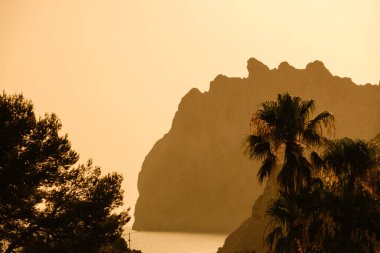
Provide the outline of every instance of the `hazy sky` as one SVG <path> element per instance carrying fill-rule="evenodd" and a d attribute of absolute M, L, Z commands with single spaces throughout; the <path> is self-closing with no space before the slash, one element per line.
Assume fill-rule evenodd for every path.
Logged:
<path fill-rule="evenodd" d="M 307 63 L 316 59 L 321 60 L 333 74 L 350 77 L 356 82 L 362 84 L 369 83 L 378 84 L 380 77 L 380 1 L 374 0 L 281 0 L 275 1 L 233 0 L 137 0 L 0 0 L 0 89 L 9 93 L 20 92 L 32 100 L 38 113 L 53 112 L 58 114 L 73 146 L 81 155 L 82 161 L 91 158 L 106 171 L 118 171 L 125 176 L 126 205 L 133 207 L 138 195 L 136 183 L 139 170 L 144 158 L 154 143 L 170 129 L 172 119 L 182 96 L 194 86 L 205 92 L 211 80 L 218 74 L 247 77 L 246 61 L 253 56 L 274 69 L 283 60 L 298 68 L 304 68 Z"/>

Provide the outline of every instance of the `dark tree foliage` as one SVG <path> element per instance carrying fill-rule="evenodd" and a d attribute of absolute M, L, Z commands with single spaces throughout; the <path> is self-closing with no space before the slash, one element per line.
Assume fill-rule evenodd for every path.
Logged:
<path fill-rule="evenodd" d="M 61 123 L 55 114 L 48 114 L 37 119 L 34 113 L 32 103 L 20 95 L 8 95 L 4 92 L 0 97 L 0 241 L 5 252 L 9 253 L 16 249 L 27 252 L 128 252 L 127 244 L 122 237 L 123 227 L 130 219 L 127 211 L 116 213 L 115 209 L 123 205 L 123 192 L 121 188 L 122 176 L 115 173 L 102 176 L 99 168 L 93 166 L 91 161 L 84 165 L 75 165 L 79 157 L 77 153 L 71 149 L 71 145 L 66 135 L 60 135 Z"/>
<path fill-rule="evenodd" d="M 314 100 L 304 101 L 297 97 L 291 97 L 288 93 L 278 96 L 277 101 L 268 101 L 261 104 L 261 108 L 252 117 L 253 134 L 247 138 L 247 152 L 251 158 L 262 160 L 263 162 L 258 174 L 260 181 L 269 176 L 278 164 L 279 169 L 278 180 L 280 188 L 278 195 L 271 202 L 267 211 L 270 221 L 265 241 L 270 253 L 375 253 L 375 247 L 380 238 L 380 148 L 375 141 L 371 142 L 346 138 L 335 140 L 328 140 L 322 136 L 322 126 L 329 127 L 332 122 L 332 113 L 323 112 L 310 121 L 308 118 L 314 104 Z M 280 156 L 282 164 L 276 163 Z M 306 153 L 311 157 L 306 160 Z"/>
<path fill-rule="evenodd" d="M 270 252 L 299 252 L 322 253 L 374 253 L 376 244 L 380 237 L 380 202 L 373 188 L 372 180 L 368 180 L 375 172 L 379 172 L 380 166 L 380 150 L 377 145 L 363 140 L 355 140 L 347 138 L 329 141 L 318 160 L 319 168 L 317 175 L 313 179 L 313 183 L 308 187 L 301 189 L 295 194 L 281 192 L 270 205 L 267 213 L 271 218 L 271 229 L 266 239 Z"/>
<path fill-rule="evenodd" d="M 375 243 L 380 239 L 380 203 L 375 182 L 379 183 L 380 161 L 380 148 L 377 144 L 361 140 L 355 140 L 347 138 L 330 141 L 321 156 L 321 161 L 320 165 L 325 179 L 325 187 L 335 195 L 337 207 L 329 210 L 334 220 L 336 226 L 334 235 L 340 235 L 333 237 L 332 242 L 339 246 L 335 252 L 351 252 L 370 253 L 374 252 Z"/>
<path fill-rule="evenodd" d="M 315 100 L 303 100 L 299 97 L 285 93 L 283 94 L 278 94 L 276 101 L 268 101 L 261 103 L 260 108 L 251 118 L 251 126 L 252 134 L 247 137 L 246 144 L 246 153 L 252 159 L 262 160 L 262 164 L 257 175 L 260 182 L 269 177 L 274 171 L 277 165 L 280 167 L 277 179 L 281 189 L 290 192 L 294 192 L 301 188 L 310 184 L 312 175 L 310 163 L 306 156 L 311 147 L 321 145 L 325 139 L 323 136 L 323 129 L 330 131 L 334 128 L 334 117 L 332 113 L 325 111 L 312 118 L 311 115 L 314 110 L 315 104 Z"/>

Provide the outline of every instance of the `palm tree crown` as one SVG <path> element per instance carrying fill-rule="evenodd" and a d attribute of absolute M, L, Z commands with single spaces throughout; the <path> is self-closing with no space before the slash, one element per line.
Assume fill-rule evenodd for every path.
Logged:
<path fill-rule="evenodd" d="M 380 179 L 380 148 L 377 144 L 363 140 L 356 140 L 348 138 L 329 141 L 325 150 L 318 164 L 324 170 L 323 174 L 328 175 L 330 179 L 327 186 L 338 198 L 336 201 L 339 207 L 329 211 L 334 215 L 337 226 L 338 242 L 341 246 L 343 252 L 373 252 L 375 241 L 380 239 L 380 205 L 377 185 Z"/>
<path fill-rule="evenodd" d="M 301 187 L 311 184 L 311 165 L 305 155 L 305 151 L 311 146 L 319 146 L 324 140 L 322 133 L 323 126 L 328 130 L 333 130 L 334 126 L 334 117 L 332 113 L 325 111 L 319 114 L 314 118 L 310 120 L 310 115 L 314 110 L 315 104 L 315 100 L 303 100 L 299 97 L 293 97 L 288 93 L 278 95 L 276 101 L 267 101 L 261 104 L 259 110 L 251 117 L 251 128 L 252 134 L 248 136 L 246 143 L 246 153 L 252 159 L 257 159 L 263 161 L 258 173 L 258 177 L 261 182 L 272 174 L 277 164 L 282 163 L 282 167 L 279 172 L 277 179 L 281 189 L 294 192 Z M 280 157 L 282 158 L 279 162 Z"/>
<path fill-rule="evenodd" d="M 323 166 L 326 170 L 331 172 L 340 179 L 343 180 L 352 187 L 355 182 L 367 183 L 365 178 L 370 172 L 377 171 L 380 166 L 380 147 L 375 143 L 359 139 L 356 140 L 348 138 L 344 138 L 342 139 L 334 140 L 328 142 L 327 147 L 321 158 L 323 162 L 319 166 Z"/>

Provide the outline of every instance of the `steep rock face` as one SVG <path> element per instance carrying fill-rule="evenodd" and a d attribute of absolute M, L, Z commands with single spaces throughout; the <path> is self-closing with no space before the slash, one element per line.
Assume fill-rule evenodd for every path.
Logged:
<path fill-rule="evenodd" d="M 256 176 L 258 164 L 244 157 L 242 145 L 244 138 L 249 132 L 250 115 L 257 110 L 260 102 L 275 99 L 277 94 L 287 91 L 304 99 L 315 99 L 317 103 L 317 111 L 328 110 L 334 112 L 336 119 L 336 137 L 347 136 L 355 138 L 369 138 L 375 136 L 380 128 L 380 87 L 376 85 L 357 86 L 350 79 L 333 76 L 325 67 L 322 62 L 316 61 L 307 65 L 305 69 L 296 69 L 285 62 L 280 64 L 277 69 L 271 69 L 255 59 L 248 60 L 249 78 L 229 78 L 220 74 L 211 82 L 209 91 L 203 93 L 193 88 L 181 101 L 169 132 L 156 143 L 145 159 L 138 180 L 139 199 L 136 204 L 134 229 L 143 230 L 200 231 L 230 232 L 237 228 L 251 213 L 253 203 L 263 191 L 263 187 L 257 181 Z"/>
<path fill-rule="evenodd" d="M 217 253 L 232 253 L 238 252 L 251 253 L 249 252 L 261 253 L 265 252 L 264 245 L 264 238 L 265 230 L 269 221 L 268 217 L 265 215 L 267 206 L 270 201 L 275 195 L 277 191 L 276 183 L 275 182 L 275 178 L 271 178 L 267 183 L 264 189 L 263 194 L 258 197 L 254 204 L 252 208 L 252 213 L 250 217 L 246 220 L 232 233 L 227 237 L 223 246 L 224 247 L 219 248 Z"/>

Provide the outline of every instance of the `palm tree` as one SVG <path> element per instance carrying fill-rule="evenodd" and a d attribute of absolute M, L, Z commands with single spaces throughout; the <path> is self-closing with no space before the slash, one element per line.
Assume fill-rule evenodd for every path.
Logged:
<path fill-rule="evenodd" d="M 265 238 L 271 252 L 281 253 L 290 252 L 297 252 L 302 245 L 302 234 L 304 230 L 303 225 L 307 216 L 304 212 L 306 202 L 299 201 L 300 191 L 307 191 L 312 184 L 312 165 L 306 157 L 306 152 L 311 151 L 311 147 L 320 146 L 325 140 L 322 129 L 332 130 L 334 118 L 332 113 L 324 111 L 311 120 L 310 115 L 314 110 L 315 100 L 303 100 L 298 97 L 293 97 L 287 93 L 277 95 L 277 101 L 267 101 L 261 104 L 260 109 L 251 117 L 251 126 L 252 134 L 246 139 L 246 153 L 252 159 L 262 160 L 263 162 L 258 172 L 258 176 L 260 183 L 272 174 L 277 166 L 281 164 L 277 178 L 280 188 L 279 194 L 266 212 L 271 218 L 269 234 Z"/>
<path fill-rule="evenodd" d="M 380 148 L 375 144 L 361 140 L 354 140 L 346 138 L 339 140 L 329 141 L 324 152 L 321 157 L 314 157 L 318 162 L 315 166 L 322 169 L 324 178 L 313 178 L 313 183 L 307 187 L 299 188 L 296 193 L 279 190 L 279 195 L 271 203 L 266 213 L 271 217 L 270 230 L 265 240 L 269 247 L 269 252 L 280 253 L 290 252 L 327 253 L 374 253 L 375 243 L 380 237 L 380 203 L 375 191 L 370 177 L 379 172 L 380 164 Z"/>
<path fill-rule="evenodd" d="M 251 128 L 252 134 L 247 137 L 246 144 L 246 153 L 252 159 L 262 160 L 263 162 L 258 172 L 258 177 L 260 182 L 271 175 L 278 164 L 282 163 L 277 179 L 280 189 L 290 192 L 295 192 L 299 188 L 309 185 L 311 181 L 311 165 L 305 154 L 307 148 L 320 145 L 324 140 L 322 133 L 323 126 L 332 131 L 334 118 L 332 113 L 325 111 L 319 114 L 314 118 L 310 120 L 310 115 L 314 110 L 315 104 L 315 100 L 303 100 L 298 97 L 293 97 L 287 93 L 283 94 L 278 94 L 276 101 L 267 101 L 261 104 L 260 109 L 251 117 Z M 277 161 L 282 157 L 281 161 Z"/>
<path fill-rule="evenodd" d="M 298 245 L 297 244 L 297 238 L 299 238 L 301 229 L 295 225 L 299 210 L 296 205 L 294 199 L 294 195 L 280 190 L 277 198 L 272 201 L 269 207 L 266 212 L 271 217 L 268 229 L 270 230 L 265 239 L 265 241 L 268 246 L 269 253 L 278 253 L 297 252 Z"/>
<path fill-rule="evenodd" d="M 368 142 L 364 140 L 356 140 L 348 138 L 341 139 L 335 140 L 327 142 L 327 147 L 321 158 L 322 163 L 319 163 L 319 167 L 324 168 L 326 172 L 331 172 L 335 175 L 337 179 L 341 180 L 344 186 L 351 192 L 356 188 L 364 187 L 368 187 L 367 180 L 368 175 L 378 171 L 380 167 L 380 148 L 378 144 L 372 142 Z"/>
<path fill-rule="evenodd" d="M 265 239 L 268 246 L 269 253 L 294 253 L 298 252 L 305 253 L 336 253 L 337 249 L 333 239 L 336 232 L 335 224 L 330 211 L 336 209 L 337 198 L 330 192 L 325 187 L 322 181 L 317 178 L 313 178 L 313 182 L 309 187 L 300 189 L 294 194 L 280 190 L 278 195 L 270 204 L 267 213 L 271 218 L 269 225 L 270 230 Z"/>
<path fill-rule="evenodd" d="M 324 170 L 324 174 L 328 176 L 330 189 L 338 198 L 339 207 L 331 211 L 338 226 L 338 235 L 335 241 L 342 246 L 342 252 L 374 252 L 374 242 L 380 238 L 380 204 L 376 189 L 374 189 L 373 178 L 374 175 L 379 175 L 380 169 L 380 148 L 377 144 L 360 140 L 355 140 L 348 138 L 345 138 L 329 142 L 325 151 L 317 164 Z"/>

